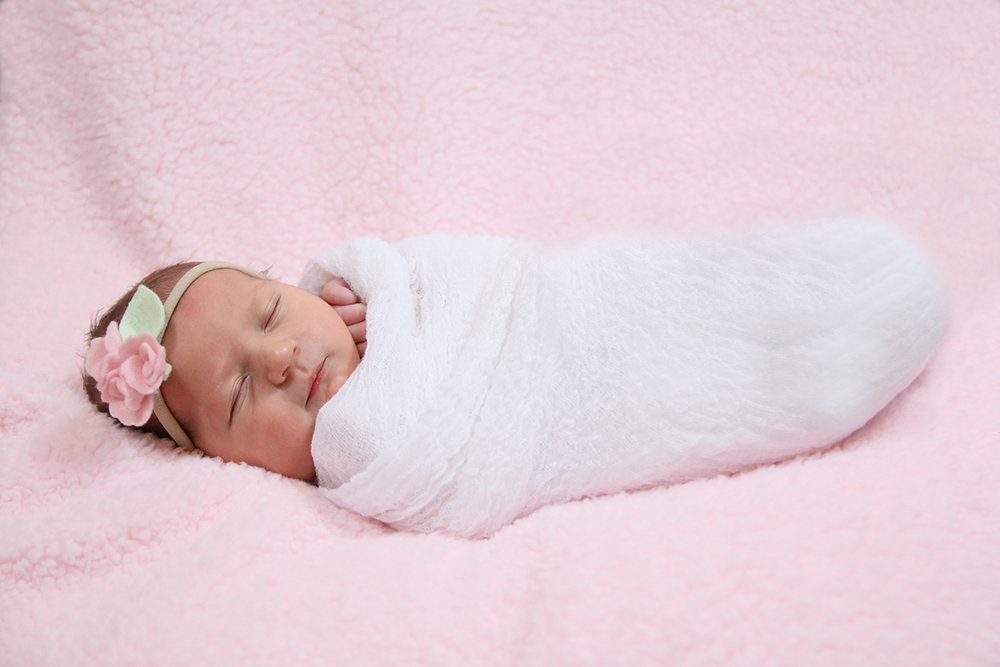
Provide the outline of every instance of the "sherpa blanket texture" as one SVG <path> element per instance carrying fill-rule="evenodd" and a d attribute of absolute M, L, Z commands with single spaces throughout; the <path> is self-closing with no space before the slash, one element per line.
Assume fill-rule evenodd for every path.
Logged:
<path fill-rule="evenodd" d="M 796 0 L 692 2 L 673 0 L 513 0 L 453 2 L 285 0 L 0 0 L 0 620 L 0 665 L 138 665 L 811 665 L 995 666 L 1000 660 L 1000 196 L 1000 4 L 994 0 Z M 553 248 L 612 233 L 672 239 L 746 231 L 855 210 L 884 219 L 914 238 L 941 274 L 951 304 L 946 338 L 922 375 L 871 422 L 831 449 L 739 474 L 543 507 L 484 540 L 399 531 L 335 506 L 315 488 L 247 467 L 179 454 L 163 441 L 116 427 L 86 404 L 79 389 L 83 335 L 92 317 L 140 277 L 163 264 L 190 259 L 227 259 L 295 283 L 311 255 L 354 237 L 375 236 L 391 243 L 430 233 L 502 236 Z"/>
<path fill-rule="evenodd" d="M 905 238 L 873 220 L 842 220 L 709 241 L 659 242 L 650 239 L 587 244 L 579 248 L 545 252 L 502 238 L 417 237 L 393 246 L 373 238 L 351 240 L 310 261 L 302 285 L 316 293 L 334 276 L 344 277 L 368 305 L 368 353 L 347 383 L 320 411 L 311 447 L 320 487 L 337 504 L 404 529 L 484 538 L 543 505 L 744 470 L 830 445 L 862 426 L 923 370 L 945 327 L 945 298 L 931 266 Z"/>

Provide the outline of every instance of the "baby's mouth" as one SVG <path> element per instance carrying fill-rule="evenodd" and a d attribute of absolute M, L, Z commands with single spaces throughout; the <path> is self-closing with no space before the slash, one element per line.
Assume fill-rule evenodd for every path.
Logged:
<path fill-rule="evenodd" d="M 312 401 L 313 397 L 319 393 L 325 373 L 325 366 L 326 360 L 324 359 L 314 373 L 307 397 L 306 404 L 307 406 Z"/>

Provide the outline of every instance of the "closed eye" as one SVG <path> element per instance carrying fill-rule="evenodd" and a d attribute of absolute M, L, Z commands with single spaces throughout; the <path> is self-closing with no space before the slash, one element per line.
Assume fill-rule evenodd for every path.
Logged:
<path fill-rule="evenodd" d="M 239 405 L 245 397 L 247 389 L 248 378 L 247 376 L 243 376 L 236 382 L 230 407 L 229 424 L 231 428 L 236 411 Z"/>
<path fill-rule="evenodd" d="M 265 315 L 262 324 L 262 328 L 265 332 L 269 330 L 274 326 L 280 306 L 281 300 L 280 296 L 277 296 L 265 312 Z"/>

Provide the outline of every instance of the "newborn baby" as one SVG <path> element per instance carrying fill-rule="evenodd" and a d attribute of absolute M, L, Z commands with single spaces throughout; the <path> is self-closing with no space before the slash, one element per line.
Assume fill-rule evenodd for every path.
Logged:
<path fill-rule="evenodd" d="M 304 480 L 316 475 L 322 493 L 341 505 L 401 528 L 483 537 L 545 504 L 735 471 L 827 446 L 858 429 L 918 375 L 943 332 L 944 294 L 929 264 L 908 240 L 878 222 L 843 219 L 817 225 L 707 241 L 624 241 L 546 252 L 501 238 L 420 237 L 391 246 L 376 239 L 356 239 L 320 255 L 307 268 L 302 284 L 310 294 L 231 266 L 192 269 L 165 297 L 162 323 L 147 326 L 151 360 L 157 351 L 173 368 L 158 389 L 146 386 L 156 413 L 132 420 L 155 419 L 182 446 L 186 441 L 225 460 L 244 461 Z M 340 275 L 366 304 L 367 338 L 350 333 L 357 313 L 347 323 L 318 295 Z M 100 351 L 108 345 L 96 330 L 87 368 L 103 387 L 112 385 Z M 357 344 L 368 345 L 360 365 Z"/>

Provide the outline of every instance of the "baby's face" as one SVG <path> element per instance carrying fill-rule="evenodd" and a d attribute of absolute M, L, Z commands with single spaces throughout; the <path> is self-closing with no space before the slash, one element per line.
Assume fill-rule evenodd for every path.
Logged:
<path fill-rule="evenodd" d="M 221 269 L 203 274 L 188 288 L 174 312 L 163 340 L 172 372 L 160 388 L 165 402 L 194 442 L 203 452 L 229 461 L 244 462 L 290 477 L 309 481 L 316 477 L 310 448 L 317 412 L 341 387 L 360 362 L 356 346 L 342 319 L 324 300 L 301 289 L 274 281 L 257 279 L 235 270 Z"/>

